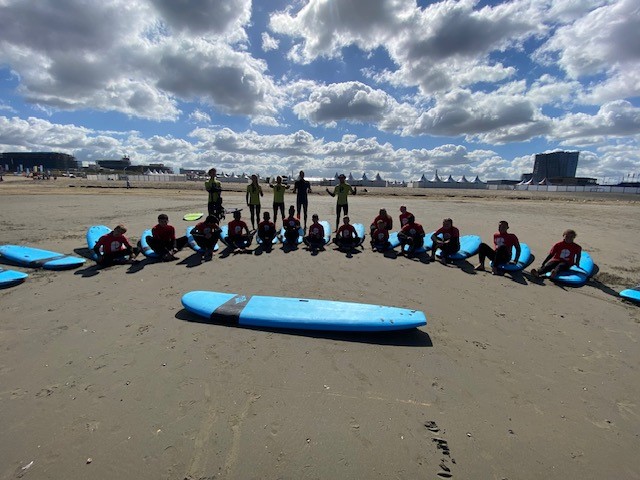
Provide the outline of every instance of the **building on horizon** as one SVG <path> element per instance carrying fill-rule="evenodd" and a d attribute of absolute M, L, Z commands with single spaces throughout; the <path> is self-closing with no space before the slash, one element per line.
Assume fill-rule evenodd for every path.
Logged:
<path fill-rule="evenodd" d="M 53 170 L 64 171 L 72 170 L 77 171 L 80 167 L 79 163 L 74 156 L 68 154 L 56 152 L 4 152 L 0 154 L 0 166 L 5 170 L 12 172 L 20 172 L 30 170 L 37 168 L 47 171 Z"/>
<path fill-rule="evenodd" d="M 123 156 L 122 158 L 117 160 L 109 159 L 102 159 L 96 161 L 97 166 L 104 169 L 117 170 L 123 170 L 131 167 L 131 162 L 128 156 Z"/>
<path fill-rule="evenodd" d="M 579 156 L 579 152 L 558 151 L 556 152 L 537 154 L 535 156 L 534 168 L 531 179 L 535 182 L 539 182 L 547 179 L 556 178 L 575 178 L 576 174 Z"/>

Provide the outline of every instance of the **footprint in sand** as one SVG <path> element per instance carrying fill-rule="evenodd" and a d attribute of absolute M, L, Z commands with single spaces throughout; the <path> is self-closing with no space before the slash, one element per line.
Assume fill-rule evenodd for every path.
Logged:
<path fill-rule="evenodd" d="M 434 433 L 436 433 L 440 432 L 440 430 L 437 425 L 434 421 L 427 421 L 424 425 L 428 430 Z"/>

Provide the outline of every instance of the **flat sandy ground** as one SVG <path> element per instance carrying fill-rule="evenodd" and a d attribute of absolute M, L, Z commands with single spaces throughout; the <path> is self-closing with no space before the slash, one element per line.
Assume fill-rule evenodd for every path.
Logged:
<path fill-rule="evenodd" d="M 0 479 L 340 479 L 543 479 L 640 479 L 640 307 L 619 300 L 616 292 L 640 282 L 639 197 L 533 195 L 526 192 L 439 192 L 410 197 L 407 190 L 362 192 L 350 201 L 352 221 L 369 224 L 379 208 L 385 205 L 397 220 L 399 206 L 405 203 L 429 232 L 450 215 L 463 234 L 476 233 L 489 242 L 499 219 L 509 220 L 512 232 L 530 245 L 538 265 L 566 227 L 578 230 L 577 242 L 595 259 L 600 271 L 588 285 L 577 289 L 536 282 L 527 274 L 498 277 L 472 271 L 477 257 L 453 267 L 365 251 L 349 258 L 331 248 L 314 257 L 305 250 L 219 257 L 203 264 L 189 249 L 179 253 L 180 261 L 96 269 L 90 262 L 78 270 L 57 272 L 11 267 L 31 274 L 24 284 L 0 291 Z M 8 180 L 0 184 L 0 243 L 24 244 L 71 254 L 85 254 L 85 232 L 90 225 L 126 223 L 133 241 L 165 211 L 180 233 L 187 227 L 183 214 L 205 209 L 205 193 L 191 188 L 160 189 L 87 188 L 84 179 L 43 182 Z M 328 334 L 264 331 L 206 323 L 181 308 L 181 295 L 202 289 L 246 294 L 317 298 L 397 306 L 425 311 L 429 323 L 420 329 L 390 334 Z M 334 200 L 325 194 L 311 196 L 311 211 L 334 223 Z M 239 193 L 226 193 L 225 206 L 242 206 L 245 197 Z M 271 192 L 266 193 L 262 204 L 271 205 Z"/>

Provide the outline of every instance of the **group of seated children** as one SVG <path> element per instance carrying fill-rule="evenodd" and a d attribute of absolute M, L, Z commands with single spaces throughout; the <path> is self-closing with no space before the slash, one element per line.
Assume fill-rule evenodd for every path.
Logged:
<path fill-rule="evenodd" d="M 491 262 L 492 273 L 498 274 L 501 268 L 508 264 L 517 264 L 522 251 L 517 235 L 508 232 L 509 224 L 503 220 L 498 223 L 498 230 L 493 237 L 493 247 L 481 242 L 478 252 L 479 262 L 474 270 L 484 271 L 487 257 Z M 263 221 L 259 223 L 256 231 L 250 231 L 239 210 L 233 213 L 233 220 L 229 223 L 227 236 L 223 240 L 229 247 L 241 252 L 247 252 L 256 233 L 265 250 L 270 250 L 277 233 L 276 226 L 270 219 L 269 212 L 263 212 Z M 552 278 L 580 263 L 581 247 L 575 243 L 576 232 L 570 229 L 563 232 L 563 240 L 553 245 L 548 255 L 543 261 L 539 269 L 532 269 L 531 274 L 537 278 L 549 273 Z M 122 225 L 117 225 L 112 231 L 102 236 L 93 248 L 98 265 L 104 266 L 116 263 L 134 262 L 141 249 L 132 246 L 124 234 L 128 230 Z M 187 236 L 176 237 L 174 227 L 169 224 L 167 214 L 159 214 L 158 223 L 151 231 L 152 235 L 145 239 L 150 248 L 164 261 L 175 260 L 174 254 L 188 243 Z M 397 235 L 402 254 L 411 256 L 424 247 L 425 230 L 415 220 L 415 216 L 402 205 L 400 217 L 401 228 Z M 440 249 L 440 261 L 446 265 L 460 248 L 460 233 L 450 218 L 444 218 L 441 227 L 430 236 L 433 243 L 429 259 L 434 260 L 436 250 Z M 217 240 L 221 240 L 221 230 L 217 216 L 209 215 L 190 231 L 194 240 L 201 249 L 205 260 L 211 260 Z M 393 219 L 383 207 L 370 226 L 372 250 L 381 252 L 390 249 L 389 233 L 393 227 Z M 337 229 L 333 242 L 343 251 L 351 251 L 361 245 L 362 240 L 358 235 L 348 216 L 344 216 L 342 225 Z M 324 248 L 326 232 L 317 214 L 312 214 L 312 223 L 303 241 L 313 253 Z M 295 213 L 295 209 L 292 205 L 283 223 L 282 243 L 296 245 L 301 232 L 301 224 Z"/>

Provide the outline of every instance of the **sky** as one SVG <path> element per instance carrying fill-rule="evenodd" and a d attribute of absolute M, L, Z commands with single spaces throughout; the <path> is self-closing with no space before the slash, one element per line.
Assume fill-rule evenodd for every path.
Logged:
<path fill-rule="evenodd" d="M 333 177 L 336 172 L 395 180 L 416 180 L 423 175 L 494 179 L 515 179 L 533 170 L 534 154 L 559 150 L 581 151 L 577 175 L 609 180 L 640 173 L 640 5 L 637 0 L 515 0 L 511 1 L 307 0 L 0 0 L 0 151 L 53 151 L 71 154 L 85 163 L 128 156 L 134 164 L 162 163 L 173 168 L 217 168 L 219 172 L 269 175 L 305 171 L 308 177 Z"/>

